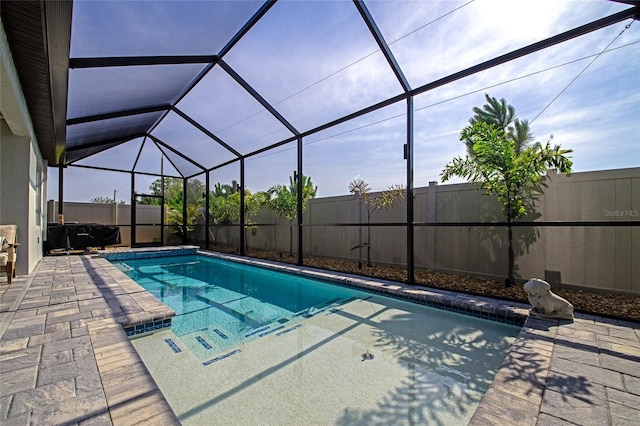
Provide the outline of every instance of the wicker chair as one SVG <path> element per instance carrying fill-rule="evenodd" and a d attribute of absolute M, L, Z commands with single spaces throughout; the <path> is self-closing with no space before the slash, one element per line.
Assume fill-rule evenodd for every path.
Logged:
<path fill-rule="evenodd" d="M 19 244 L 17 241 L 17 225 L 0 225 L 0 271 L 6 271 L 9 284 L 12 280 L 15 277 L 15 268 L 17 257 L 17 248 Z"/>

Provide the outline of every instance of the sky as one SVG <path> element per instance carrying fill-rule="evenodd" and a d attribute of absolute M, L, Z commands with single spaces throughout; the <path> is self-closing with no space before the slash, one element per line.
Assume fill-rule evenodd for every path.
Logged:
<path fill-rule="evenodd" d="M 486 92 L 515 106 L 519 119 L 528 119 L 537 141 L 559 144 L 573 150 L 574 172 L 640 167 L 640 23 L 628 20 L 421 94 L 414 98 L 414 187 L 440 181 L 441 170 L 453 157 L 466 155 L 458 136 L 472 115 L 472 107 L 484 105 Z M 279 1 L 223 59 L 298 131 L 303 132 L 402 93 L 402 88 L 351 1 Z M 416 88 L 465 68 L 629 7 L 606 0 L 560 0 L 510 1 L 487 0 L 427 1 L 367 1 L 367 6 L 411 87 Z M 259 6 L 260 2 L 84 1 L 74 1 L 71 57 L 200 54 L 216 54 Z M 348 183 L 357 178 L 366 180 L 375 191 L 406 182 L 406 162 L 403 158 L 406 129 L 407 104 L 403 101 L 334 127 L 310 135 L 303 139 L 304 174 L 311 176 L 320 197 L 348 194 Z M 216 67 L 176 106 L 243 155 L 293 135 L 220 67 Z M 190 81 L 202 68 L 195 65 L 70 70 L 69 118 L 105 112 L 112 108 L 157 104 L 177 96 L 182 88 L 181 81 Z M 143 145 L 135 171 L 176 174 L 175 166 L 188 176 L 199 170 L 176 157 L 165 160 L 152 142 L 139 139 L 82 160 L 77 164 L 131 170 Z M 172 112 L 151 134 L 208 168 L 235 158 L 230 152 Z M 64 168 L 64 200 L 87 202 L 97 196 L 130 200 L 131 174 L 72 167 Z M 296 144 L 292 143 L 245 159 L 245 185 L 252 191 L 262 191 L 275 184 L 287 184 L 297 165 Z M 237 163 L 210 172 L 211 183 L 240 180 Z M 51 169 L 48 182 L 48 199 L 58 199 L 58 169 Z M 135 192 L 146 193 L 154 176 L 136 175 Z"/>

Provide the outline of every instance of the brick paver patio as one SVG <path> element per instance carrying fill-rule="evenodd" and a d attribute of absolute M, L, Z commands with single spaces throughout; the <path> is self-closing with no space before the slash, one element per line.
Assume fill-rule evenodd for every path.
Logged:
<path fill-rule="evenodd" d="M 4 292 L 0 300 L 0 378 L 0 425 L 74 425 L 123 425 L 143 423 L 157 425 L 180 424 L 126 336 L 123 325 L 141 323 L 155 317 L 172 316 L 173 312 L 143 290 L 128 283 L 122 286 L 110 268 L 106 268 L 88 256 L 59 256 L 44 258 L 33 275 L 14 280 L 10 286 L 3 284 Z"/>

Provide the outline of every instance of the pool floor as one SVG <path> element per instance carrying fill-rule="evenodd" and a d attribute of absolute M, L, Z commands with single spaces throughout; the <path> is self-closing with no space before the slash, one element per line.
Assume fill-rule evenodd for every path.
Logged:
<path fill-rule="evenodd" d="M 176 312 L 171 324 L 171 330 L 189 350 L 201 358 L 210 358 L 242 343 L 273 333 L 286 333 L 296 328 L 296 324 L 310 317 L 335 308 L 355 298 L 370 298 L 370 294 L 356 289 L 333 285 L 321 281 L 206 256 L 173 256 L 115 262 L 115 266 L 133 279 L 156 298 Z M 141 326 L 133 336 L 145 333 L 145 329 Z M 175 349 L 174 338 L 166 342 Z"/>
<path fill-rule="evenodd" d="M 206 361 L 196 356 L 169 330 L 132 340 L 133 344 L 176 414 L 184 425 L 220 424 L 251 425 L 315 424 L 320 425 L 430 424 L 459 425 L 468 423 L 518 333 L 519 328 L 443 311 L 435 311 L 415 304 L 375 296 L 367 300 L 357 299 L 304 321 L 282 333 L 274 333 L 239 346 Z"/>

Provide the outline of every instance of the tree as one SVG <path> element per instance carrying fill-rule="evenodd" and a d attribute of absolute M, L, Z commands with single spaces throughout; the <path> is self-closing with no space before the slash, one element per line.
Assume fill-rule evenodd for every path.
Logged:
<path fill-rule="evenodd" d="M 240 221 L 240 209 L 241 193 L 238 189 L 237 181 L 233 181 L 231 185 L 218 183 L 214 186 L 214 190 L 211 191 L 210 212 L 214 225 L 231 225 Z M 257 225 L 251 218 L 256 215 L 260 207 L 264 204 L 267 197 L 266 193 L 258 192 L 254 194 L 248 189 L 245 189 L 244 194 L 245 229 L 249 231 L 254 236 L 257 232 Z M 245 245 L 248 246 L 247 241 L 247 236 L 245 233 Z"/>
<path fill-rule="evenodd" d="M 214 197 L 227 197 L 238 190 L 238 184 L 236 180 L 232 180 L 231 184 L 222 184 L 219 182 L 214 185 L 214 189 L 211 195 Z"/>
<path fill-rule="evenodd" d="M 166 205 L 167 209 L 167 216 L 165 220 L 166 223 L 174 226 L 176 231 L 175 233 L 181 237 L 186 236 L 185 232 L 190 232 L 194 231 L 198 220 L 201 214 L 201 206 L 192 204 L 187 205 L 186 230 L 183 228 L 184 221 L 182 204 L 176 206 L 172 206 Z"/>
<path fill-rule="evenodd" d="M 165 204 L 171 207 L 176 208 L 183 205 L 183 178 L 164 177 L 164 196 Z M 198 179 L 189 179 L 187 182 L 187 205 L 201 205 L 203 200 L 202 195 L 205 191 L 205 185 Z M 162 186 L 162 179 L 158 178 L 149 185 L 150 195 L 159 196 L 163 195 Z M 141 204 L 160 205 L 160 200 L 156 198 L 145 198 L 140 202 Z"/>
<path fill-rule="evenodd" d="M 114 199 L 108 197 L 98 196 L 93 198 L 89 201 L 92 203 L 99 204 L 114 204 Z M 121 200 L 118 204 L 125 204 L 125 200 Z"/>
<path fill-rule="evenodd" d="M 276 214 L 289 222 L 290 238 L 290 246 L 289 255 L 293 256 L 293 220 L 297 218 L 298 184 L 298 180 L 290 177 L 288 187 L 281 184 L 274 185 L 266 191 L 267 196 L 266 201 L 266 205 Z M 302 175 L 300 180 L 302 181 L 302 211 L 306 211 L 307 201 L 311 198 L 315 198 L 317 191 L 317 187 L 313 185 L 310 177 Z"/>
<path fill-rule="evenodd" d="M 441 174 L 443 183 L 455 175 L 480 184 L 479 189 L 484 189 L 486 193 L 497 197 L 502 206 L 502 211 L 507 220 L 508 238 L 508 276 L 506 282 L 507 287 L 515 282 L 514 268 L 515 258 L 513 243 L 512 223 L 533 208 L 535 201 L 543 191 L 544 175 L 549 168 L 554 168 L 563 173 L 570 173 L 572 162 L 567 156 L 573 150 L 564 150 L 558 145 L 551 147 L 548 141 L 545 145 L 538 143 L 521 148 L 518 152 L 516 140 L 508 132 L 492 123 L 476 121 L 463 129 L 460 137 L 461 141 L 471 141 L 472 155 L 468 155 L 464 158 L 456 157 L 446 166 Z"/>
<path fill-rule="evenodd" d="M 214 189 L 210 194 L 209 213 L 211 221 L 214 226 L 215 236 L 213 236 L 214 244 L 217 245 L 218 239 L 218 232 L 219 226 L 225 226 L 227 231 L 227 241 L 229 229 L 228 226 L 233 224 L 234 220 L 239 220 L 239 196 L 237 204 L 229 199 L 233 193 L 237 192 L 237 184 L 234 180 L 231 185 L 218 183 L 214 184 Z"/>
<path fill-rule="evenodd" d="M 233 224 L 234 220 L 239 220 L 239 194 L 237 197 L 237 202 L 230 200 L 233 194 L 238 193 L 238 186 L 236 181 L 232 181 L 231 185 L 227 184 L 216 183 L 213 190 L 210 195 L 210 215 L 212 220 L 215 225 L 229 225 Z"/>
<path fill-rule="evenodd" d="M 474 116 L 468 121 L 472 127 L 475 123 L 482 122 L 495 125 L 498 128 L 503 130 L 515 143 L 515 150 L 518 154 L 533 141 L 533 137 L 528 120 L 521 121 L 517 118 L 515 108 L 511 105 L 503 98 L 499 100 L 486 94 L 484 95 L 487 102 L 482 108 L 478 107 L 473 107 Z M 468 156 L 474 156 L 473 147 L 473 141 L 469 139 L 462 139 L 467 147 Z"/>
<path fill-rule="evenodd" d="M 250 189 L 244 189 L 244 205 L 245 219 L 244 228 L 255 236 L 257 232 L 257 223 L 253 222 L 253 218 L 257 213 L 261 206 L 265 204 L 267 196 L 265 193 L 261 192 L 251 193 Z M 240 220 L 240 191 L 235 191 L 228 199 L 231 207 L 232 206 L 235 213 L 233 219 L 236 222 Z M 248 236 L 245 232 L 245 247 L 248 247 Z"/>
<path fill-rule="evenodd" d="M 187 229 L 183 230 L 183 218 L 183 184 L 184 180 L 182 178 L 164 177 L 164 206 L 167 211 L 166 224 L 175 226 L 176 232 L 180 237 L 184 236 L 186 231 L 193 231 L 197 222 L 199 217 L 202 215 L 203 199 L 202 195 L 205 191 L 205 185 L 198 179 L 191 179 L 187 180 L 187 214 L 186 221 Z M 151 183 L 149 189 L 151 195 L 160 196 L 163 194 L 163 179 L 159 178 Z M 139 204 L 156 205 L 160 205 L 160 198 L 144 197 Z"/>
<path fill-rule="evenodd" d="M 352 249 L 367 247 L 367 266 L 372 267 L 371 256 L 371 242 L 370 221 L 373 214 L 377 211 L 384 209 L 389 209 L 395 207 L 397 201 L 405 198 L 406 194 L 406 190 L 402 185 L 398 184 L 390 186 L 387 190 L 381 192 L 375 195 L 370 192 L 371 188 L 367 182 L 361 179 L 356 179 L 349 184 L 349 192 L 356 195 L 366 205 L 367 211 L 367 242 L 360 244 Z"/>

